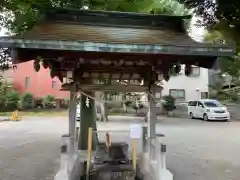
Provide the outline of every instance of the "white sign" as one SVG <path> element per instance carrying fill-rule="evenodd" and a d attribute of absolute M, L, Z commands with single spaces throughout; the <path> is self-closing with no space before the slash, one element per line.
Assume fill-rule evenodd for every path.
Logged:
<path fill-rule="evenodd" d="M 141 138 L 141 126 L 138 124 L 134 124 L 130 126 L 130 138 Z"/>

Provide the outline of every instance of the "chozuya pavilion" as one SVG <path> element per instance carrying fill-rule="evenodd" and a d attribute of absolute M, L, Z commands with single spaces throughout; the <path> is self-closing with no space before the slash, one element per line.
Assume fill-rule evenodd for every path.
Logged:
<path fill-rule="evenodd" d="M 62 148 L 62 154 L 66 159 L 62 158 L 62 166 L 54 179 L 69 179 L 73 180 L 77 179 L 83 174 L 82 165 L 86 158 L 76 146 L 77 136 L 75 116 L 76 114 L 76 92 L 80 92 L 86 95 L 90 98 L 90 103 L 94 104 L 94 92 L 98 91 L 133 92 L 146 92 L 148 95 L 150 117 L 148 129 L 148 137 L 150 144 L 147 149 L 143 148 L 138 158 L 139 167 L 142 174 L 148 174 L 147 178 L 163 180 L 172 179 L 171 173 L 166 169 L 165 158 L 166 146 L 160 145 L 156 137 L 155 129 L 156 119 L 155 93 L 162 89 L 155 85 L 157 81 L 169 78 L 169 73 L 170 69 L 175 69 L 178 73 L 180 64 L 185 64 L 187 75 L 190 70 L 192 65 L 210 69 L 216 64 L 218 56 L 232 56 L 236 53 L 234 46 L 206 44 L 196 42 L 189 37 L 184 28 L 183 21 L 191 18 L 191 16 L 177 16 L 114 12 L 96 11 L 68 9 L 49 8 L 44 15 L 44 19 L 38 23 L 31 29 L 27 31 L 20 36 L 4 37 L 0 37 L 0 48 L 10 48 L 14 63 L 18 63 L 35 59 L 40 56 L 46 67 L 50 67 L 51 71 L 51 76 L 57 76 L 63 83 L 63 89 L 70 91 L 69 126 L 69 134 L 66 138 L 69 142 L 66 149 Z M 135 80 L 141 81 L 144 80 L 144 85 L 100 84 L 95 81 L 100 79 L 105 80 Z M 95 110 L 91 106 L 81 111 L 81 121 L 86 121 L 93 122 Z M 80 131 L 86 131 L 86 127 L 84 129 L 80 127 Z M 94 126 L 93 123 L 89 123 L 88 127 Z"/>

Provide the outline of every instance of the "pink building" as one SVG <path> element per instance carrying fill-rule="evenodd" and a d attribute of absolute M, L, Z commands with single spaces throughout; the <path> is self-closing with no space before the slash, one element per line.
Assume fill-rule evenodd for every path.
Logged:
<path fill-rule="evenodd" d="M 65 91 L 60 91 L 61 87 L 61 83 L 58 78 L 51 78 L 49 69 L 44 69 L 41 65 L 41 68 L 39 72 L 34 71 L 33 62 L 35 61 L 29 61 L 22 63 L 16 64 L 16 68 L 12 69 L 10 69 L 4 73 L 4 77 L 8 79 L 12 84 L 13 88 L 17 91 L 22 94 L 26 92 L 32 93 L 36 99 L 44 97 L 47 95 L 51 95 L 55 97 L 57 99 L 68 99 L 69 97 L 69 92 Z"/>

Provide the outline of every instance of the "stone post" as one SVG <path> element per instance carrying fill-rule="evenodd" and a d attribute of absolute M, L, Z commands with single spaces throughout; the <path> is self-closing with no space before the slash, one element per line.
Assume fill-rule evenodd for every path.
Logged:
<path fill-rule="evenodd" d="M 156 93 L 155 88 L 152 88 L 151 90 L 151 94 L 152 95 L 148 94 L 149 113 L 149 117 L 148 124 L 149 122 L 148 128 L 149 126 L 148 131 L 148 135 L 150 143 L 152 143 L 153 139 L 154 141 L 156 137 L 156 118 L 157 120 L 156 111 Z M 150 157 L 153 158 L 154 154 L 154 149 L 150 144 Z"/>

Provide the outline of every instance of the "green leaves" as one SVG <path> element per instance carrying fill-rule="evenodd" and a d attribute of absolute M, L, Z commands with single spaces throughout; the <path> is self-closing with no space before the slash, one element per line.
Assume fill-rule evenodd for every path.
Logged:
<path fill-rule="evenodd" d="M 34 98 L 32 93 L 27 92 L 25 93 L 24 93 L 21 99 L 21 105 L 23 109 L 29 109 L 33 107 L 33 104 Z"/>
<path fill-rule="evenodd" d="M 187 15 L 191 14 L 191 13 L 190 9 L 188 9 L 182 4 L 181 4 L 175 0 L 154 0 L 151 6 L 153 11 L 157 14 L 162 13 L 173 15 Z"/>
<path fill-rule="evenodd" d="M 226 73 L 234 78 L 239 78 L 240 76 L 240 57 L 238 56 L 234 56 L 236 57 L 223 57 L 219 58 L 220 62 L 220 69 L 222 73 Z M 233 40 L 225 33 L 222 31 L 218 30 L 214 30 L 207 33 L 206 32 L 205 41 L 206 41 L 210 43 L 217 44 L 221 44 L 232 43 Z M 223 22 L 222 24 L 222 28 L 225 27 L 226 27 Z M 221 27 L 221 24 L 218 26 Z"/>
<path fill-rule="evenodd" d="M 220 67 L 221 71 L 227 73 L 231 76 L 235 77 L 239 77 L 240 73 L 240 62 L 239 57 L 234 58 L 230 58 L 224 57 L 222 58 L 220 58 Z"/>
<path fill-rule="evenodd" d="M 0 5 L 0 12 L 8 15 L 6 16 L 1 15 L 0 18 L 1 25 L 2 25 L 15 34 L 21 34 L 27 30 L 32 28 L 42 17 L 47 7 L 52 7 L 76 8 L 80 9 L 84 7 L 88 7 L 88 9 L 97 10 L 119 11 L 130 12 L 150 12 L 156 14 L 162 13 L 160 14 L 182 15 L 189 14 L 189 10 L 183 5 L 174 0 L 116 0 L 118 1 L 112 0 L 4 0 Z M 36 5 L 42 8 L 38 10 L 31 8 Z"/>

